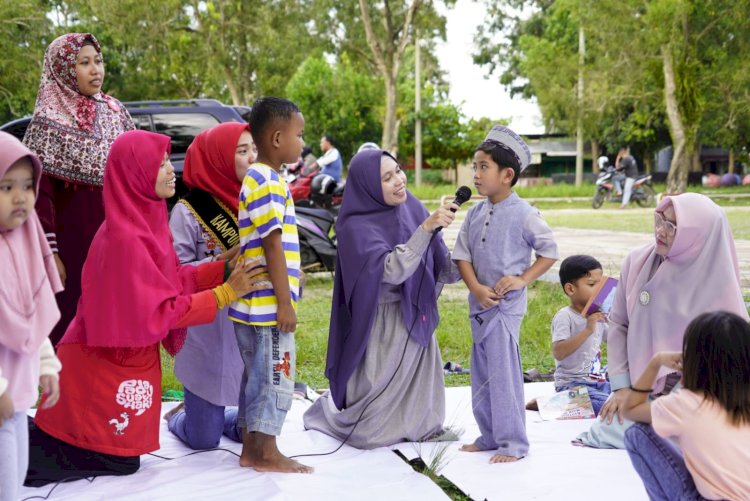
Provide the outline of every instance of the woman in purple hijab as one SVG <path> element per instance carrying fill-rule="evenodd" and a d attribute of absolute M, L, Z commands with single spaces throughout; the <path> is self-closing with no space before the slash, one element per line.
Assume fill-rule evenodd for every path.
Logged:
<path fill-rule="evenodd" d="M 328 346 L 326 374 L 330 382 L 330 392 L 320 398 L 304 415 L 304 426 L 343 440 L 352 432 L 346 443 L 358 448 L 369 449 L 405 441 L 420 441 L 442 436 L 445 413 L 444 384 L 441 358 L 434 332 L 439 320 L 437 298 L 443 284 L 457 281 L 459 277 L 438 228 L 448 226 L 454 219 L 455 204 L 446 204 L 430 215 L 422 203 L 406 190 L 406 178 L 396 160 L 386 152 L 370 148 L 357 154 L 350 163 L 346 192 L 336 226 L 339 252 L 337 259 Z"/>

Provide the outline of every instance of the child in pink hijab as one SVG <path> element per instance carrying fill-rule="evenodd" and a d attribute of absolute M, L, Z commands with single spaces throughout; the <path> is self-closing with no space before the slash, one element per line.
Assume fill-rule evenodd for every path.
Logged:
<path fill-rule="evenodd" d="M 26 474 L 29 444 L 26 411 L 36 403 L 40 383 L 47 397 L 44 406 L 51 407 L 56 403 L 59 395 L 58 374 L 61 366 L 47 337 L 60 317 L 54 296 L 62 287 L 51 251 L 34 208 L 42 171 L 38 158 L 18 140 L 9 134 L 0 131 L 0 264 L 0 352 L 0 498 L 15 499 Z"/>
<path fill-rule="evenodd" d="M 689 323 L 700 314 L 720 310 L 728 311 L 749 320 L 741 290 L 737 255 L 731 231 L 724 211 L 706 196 L 693 193 L 664 198 L 655 211 L 655 241 L 632 252 L 623 263 L 620 283 L 609 318 L 608 351 L 608 366 L 613 395 L 601 409 L 601 421 L 579 437 L 583 444 L 603 448 L 624 448 L 623 437 L 625 428 L 633 423 L 622 418 L 622 408 L 631 390 L 630 386 L 643 372 L 654 355 L 661 351 L 681 351 L 684 333 Z M 653 397 L 668 393 L 680 378 L 663 366 L 658 373 L 653 388 Z"/>

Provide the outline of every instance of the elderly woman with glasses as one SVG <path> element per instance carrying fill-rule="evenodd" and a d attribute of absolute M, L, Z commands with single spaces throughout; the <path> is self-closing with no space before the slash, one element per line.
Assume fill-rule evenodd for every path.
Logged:
<path fill-rule="evenodd" d="M 623 438 L 625 429 L 633 423 L 622 418 L 623 405 L 632 389 L 631 383 L 639 377 L 652 357 L 659 351 L 681 351 L 685 329 L 692 320 L 702 313 L 723 310 L 748 318 L 741 290 L 737 255 L 731 231 L 724 211 L 707 197 L 699 194 L 688 193 L 664 198 L 655 211 L 655 241 L 631 252 L 622 265 L 620 282 L 609 317 L 608 348 L 608 370 L 613 394 L 601 410 L 599 421 L 577 438 L 584 445 L 601 448 L 624 448 Z M 668 393 L 681 377 L 663 367 L 650 393 L 653 398 Z"/>

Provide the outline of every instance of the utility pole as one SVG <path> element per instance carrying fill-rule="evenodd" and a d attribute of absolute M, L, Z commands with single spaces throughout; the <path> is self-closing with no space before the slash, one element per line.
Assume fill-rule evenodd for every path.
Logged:
<path fill-rule="evenodd" d="M 416 186 L 421 186 L 422 180 L 422 127 L 420 113 L 421 115 L 421 80 L 420 47 L 418 34 L 415 30 L 415 113 L 416 117 L 415 124 L 415 182 Z"/>
<path fill-rule="evenodd" d="M 576 145 L 576 157 L 575 184 L 577 187 L 582 185 L 583 177 L 583 161 L 584 149 L 583 126 L 584 73 L 585 55 L 585 38 L 582 19 L 579 22 L 579 48 L 578 71 L 577 100 L 577 122 Z"/>

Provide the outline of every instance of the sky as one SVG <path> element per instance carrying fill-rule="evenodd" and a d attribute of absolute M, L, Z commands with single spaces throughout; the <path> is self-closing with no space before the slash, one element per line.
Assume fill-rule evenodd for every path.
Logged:
<path fill-rule="evenodd" d="M 447 12 L 447 41 L 438 44 L 437 53 L 442 69 L 447 72 L 450 85 L 450 99 L 456 104 L 462 107 L 464 114 L 472 118 L 509 118 L 511 129 L 521 134 L 544 133 L 539 107 L 534 103 L 517 97 L 511 98 L 509 93 L 499 81 L 499 72 L 486 78 L 487 70 L 473 63 L 472 57 L 475 26 L 485 18 L 485 11 L 482 4 L 471 0 L 458 0 L 455 7 Z"/>

